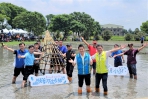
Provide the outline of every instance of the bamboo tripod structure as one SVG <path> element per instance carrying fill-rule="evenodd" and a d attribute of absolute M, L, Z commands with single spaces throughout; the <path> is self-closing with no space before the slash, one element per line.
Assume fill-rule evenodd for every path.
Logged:
<path fill-rule="evenodd" d="M 53 68 L 54 72 L 56 72 L 56 66 L 64 68 L 66 65 L 66 61 L 62 55 L 62 52 L 59 51 L 58 46 L 54 41 L 52 37 L 50 35 L 49 31 L 47 30 L 45 34 L 45 38 L 44 38 L 43 42 L 42 46 L 43 44 L 42 52 L 44 52 L 44 54 L 42 56 L 42 60 L 40 62 L 40 69 L 43 70 L 44 70 L 44 71 L 42 72 L 44 76 L 45 73 L 45 69 L 46 70 L 49 70 L 49 68 Z"/>

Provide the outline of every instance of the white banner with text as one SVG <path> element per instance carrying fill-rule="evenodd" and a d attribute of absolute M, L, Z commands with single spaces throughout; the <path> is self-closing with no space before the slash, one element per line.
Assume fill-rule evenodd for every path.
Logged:
<path fill-rule="evenodd" d="M 127 66 L 120 66 L 116 67 L 109 65 L 108 71 L 108 75 L 126 75 L 128 72 L 128 70 Z"/>
<path fill-rule="evenodd" d="M 46 74 L 42 76 L 38 76 L 30 75 L 29 77 L 30 85 L 33 86 L 38 86 L 49 85 L 64 84 L 69 83 L 68 78 L 67 80 L 67 75 L 65 74 Z"/>

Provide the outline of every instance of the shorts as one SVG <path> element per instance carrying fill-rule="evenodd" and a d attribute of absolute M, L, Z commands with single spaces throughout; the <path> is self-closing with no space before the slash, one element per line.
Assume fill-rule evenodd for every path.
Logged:
<path fill-rule="evenodd" d="M 83 75 L 79 75 L 78 73 L 78 81 L 79 87 L 82 87 L 83 85 L 83 81 L 85 78 L 85 84 L 88 86 L 90 86 L 90 74 Z"/>
<path fill-rule="evenodd" d="M 33 74 L 33 66 L 25 66 L 24 73 L 24 75 L 23 80 L 27 80 L 29 75 L 32 74 Z"/>
<path fill-rule="evenodd" d="M 114 67 L 122 66 L 122 61 L 120 62 L 114 62 Z"/>
<path fill-rule="evenodd" d="M 72 64 L 67 64 L 66 69 L 67 75 L 70 77 L 72 77 L 72 75 L 74 67 Z"/>
<path fill-rule="evenodd" d="M 96 62 L 93 62 L 94 63 L 90 66 L 95 70 L 96 68 Z"/>
<path fill-rule="evenodd" d="M 16 68 L 15 66 L 14 71 L 14 76 L 16 76 L 17 77 L 20 73 L 21 72 L 23 76 L 24 74 L 24 68 Z"/>
<path fill-rule="evenodd" d="M 127 64 L 128 70 L 129 70 L 129 74 L 137 75 L 136 64 Z"/>
<path fill-rule="evenodd" d="M 39 64 L 34 64 L 33 67 L 33 72 L 38 73 L 39 68 Z"/>

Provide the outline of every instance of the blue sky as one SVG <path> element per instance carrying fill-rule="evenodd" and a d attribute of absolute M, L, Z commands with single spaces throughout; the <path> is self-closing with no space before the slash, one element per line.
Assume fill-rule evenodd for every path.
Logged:
<path fill-rule="evenodd" d="M 30 11 L 36 11 L 42 13 L 44 16 L 48 14 L 61 14 L 65 13 L 67 14 L 71 13 L 75 11 L 80 12 L 84 12 L 90 15 L 97 21 L 102 25 L 105 24 L 113 24 L 120 25 L 124 26 L 125 29 L 129 29 L 130 27 L 133 31 L 136 28 L 140 28 L 141 24 L 147 20 L 148 20 L 148 0 L 0 0 L 0 4 L 2 2 L 9 2 L 18 6 L 21 6 L 25 8 Z"/>

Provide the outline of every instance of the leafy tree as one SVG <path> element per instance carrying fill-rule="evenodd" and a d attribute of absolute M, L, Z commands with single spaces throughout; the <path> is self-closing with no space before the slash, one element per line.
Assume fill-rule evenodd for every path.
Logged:
<path fill-rule="evenodd" d="M 71 23 L 76 23 L 74 26 L 71 27 L 76 27 L 76 25 L 77 23 L 77 28 L 79 26 L 80 29 L 75 28 L 71 29 L 78 34 L 78 36 L 82 35 L 85 39 L 87 39 L 91 36 L 98 35 L 96 34 L 100 33 L 100 27 L 99 23 L 96 23 L 92 17 L 84 12 L 80 13 L 82 12 L 74 12 L 69 15 L 72 15 L 73 22 Z"/>
<path fill-rule="evenodd" d="M 0 14 L 4 15 L 8 17 L 11 16 L 11 9 L 2 3 L 0 3 Z"/>
<path fill-rule="evenodd" d="M 144 21 L 140 27 L 140 29 L 144 32 L 148 34 L 148 21 L 145 22 Z"/>
<path fill-rule="evenodd" d="M 102 38 L 106 41 L 107 41 L 112 37 L 113 33 L 109 30 L 106 30 L 102 32 Z"/>
<path fill-rule="evenodd" d="M 131 41 L 133 39 L 133 35 L 130 33 L 128 33 L 126 34 L 124 39 L 127 41 Z"/>
<path fill-rule="evenodd" d="M 53 17 L 49 26 L 49 30 L 51 30 L 53 32 L 58 31 L 56 30 L 63 32 L 64 32 L 63 41 L 65 37 L 66 39 L 69 34 L 70 27 L 70 23 L 72 19 L 71 15 L 65 14 L 61 14 L 63 15 L 57 15 Z"/>
<path fill-rule="evenodd" d="M 49 25 L 48 29 L 53 32 L 56 32 L 57 30 L 61 32 L 64 32 L 64 36 L 63 37 L 65 38 L 70 35 L 69 31 L 71 31 L 77 35 L 79 36 L 83 36 L 85 39 L 89 39 L 89 37 L 94 36 L 94 38 L 100 34 L 101 32 L 100 26 L 99 22 L 97 22 L 89 15 L 83 12 L 82 13 L 80 12 L 74 12 L 68 15 L 69 14 L 55 15 L 54 15 L 50 21 L 50 25 Z"/>
<path fill-rule="evenodd" d="M 43 15 L 37 12 L 31 12 L 27 11 L 29 12 L 24 12 L 20 14 L 16 17 L 13 19 L 13 25 L 18 28 L 26 29 L 31 32 L 32 32 L 36 35 L 38 35 L 42 34 L 42 33 L 45 29 L 46 25 L 46 21 Z"/>
<path fill-rule="evenodd" d="M 146 33 L 142 31 L 138 31 L 140 32 L 136 33 L 136 35 L 134 35 L 134 39 L 135 41 L 139 41 L 143 35 L 145 38 L 146 34 Z"/>
<path fill-rule="evenodd" d="M 139 31 L 139 29 L 137 27 L 134 32 L 136 35 Z"/>
<path fill-rule="evenodd" d="M 125 29 L 123 29 L 122 32 L 123 34 L 127 34 L 129 32 Z"/>
<path fill-rule="evenodd" d="M 27 10 L 21 7 L 19 7 L 10 3 L 0 3 L 0 9 L 3 9 L 1 10 L 0 11 L 3 15 L 5 15 L 11 19 L 9 20 L 8 21 L 9 25 L 10 25 L 14 28 L 15 28 L 12 23 L 12 20 L 21 13 L 24 12 L 28 11 Z"/>
<path fill-rule="evenodd" d="M 99 40 L 100 39 L 99 35 L 101 34 L 101 27 L 99 23 L 100 22 L 94 22 L 94 27 L 93 25 L 94 29 L 94 39 Z"/>
<path fill-rule="evenodd" d="M 129 28 L 128 33 L 129 33 L 133 34 L 134 32 L 130 29 Z"/>
<path fill-rule="evenodd" d="M 8 23 L 4 24 L 5 21 L 11 19 L 5 15 L 0 14 L 0 19 L 1 29 L 6 28 L 7 24 Z"/>
<path fill-rule="evenodd" d="M 75 20 L 74 19 L 71 23 L 71 27 L 70 28 L 73 32 L 78 33 L 79 37 L 80 35 L 80 33 L 84 32 L 86 30 L 85 25 Z"/>
<path fill-rule="evenodd" d="M 55 16 L 52 14 L 48 14 L 50 15 L 46 15 L 47 23 L 47 27 L 48 27 L 51 21 L 51 19 Z"/>
<path fill-rule="evenodd" d="M 61 40 L 62 36 L 60 33 L 61 32 L 57 30 L 56 33 L 55 31 L 53 35 L 54 39 L 55 40 Z"/>

